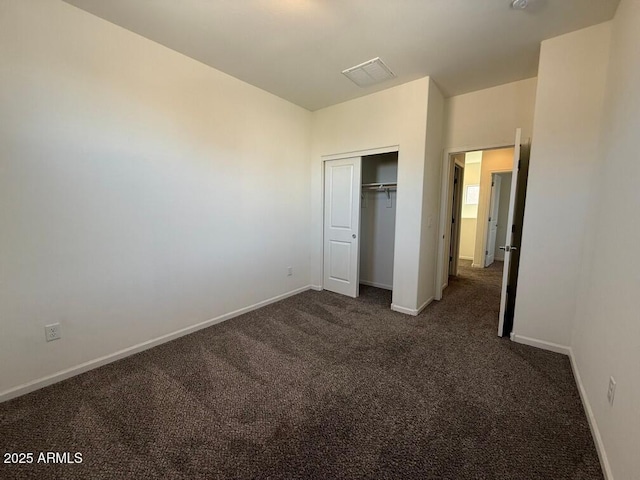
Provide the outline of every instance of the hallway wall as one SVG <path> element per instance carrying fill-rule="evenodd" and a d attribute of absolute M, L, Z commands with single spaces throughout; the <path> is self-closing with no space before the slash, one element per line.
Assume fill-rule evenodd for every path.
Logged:
<path fill-rule="evenodd" d="M 465 159 L 464 180 L 463 184 L 460 235 L 460 244 L 459 257 L 466 260 L 473 260 L 475 249 L 477 222 L 478 203 L 472 204 L 467 203 L 467 187 L 475 185 L 479 188 L 480 182 L 482 152 L 472 152 L 465 155 Z M 481 161 L 470 162 L 476 157 Z"/>

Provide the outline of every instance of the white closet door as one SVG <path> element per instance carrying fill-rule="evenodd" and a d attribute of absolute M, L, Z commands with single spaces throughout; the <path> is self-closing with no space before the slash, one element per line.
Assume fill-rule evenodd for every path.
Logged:
<path fill-rule="evenodd" d="M 324 289 L 356 298 L 359 292 L 359 238 L 360 216 L 361 170 L 361 156 L 346 159 L 325 161 L 324 240 Z"/>

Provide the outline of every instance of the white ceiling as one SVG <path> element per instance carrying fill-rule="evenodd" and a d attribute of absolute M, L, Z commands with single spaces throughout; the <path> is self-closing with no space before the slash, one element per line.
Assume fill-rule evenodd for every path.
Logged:
<path fill-rule="evenodd" d="M 70 0 L 64 0 L 69 3 L 308 109 L 314 110 L 364 95 L 428 75 L 435 80 L 447 96 L 455 95 L 535 76 L 537 72 L 539 45 L 542 40 L 611 19 L 620 0 L 530 0 L 530 7 L 523 11 L 511 9 L 509 0 Z M 341 74 L 342 70 L 378 56 L 394 71 L 398 78 L 365 89 L 358 87 Z"/>

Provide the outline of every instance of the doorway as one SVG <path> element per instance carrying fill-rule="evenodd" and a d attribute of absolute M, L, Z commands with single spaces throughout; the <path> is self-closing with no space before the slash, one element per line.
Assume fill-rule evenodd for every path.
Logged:
<path fill-rule="evenodd" d="M 449 262 L 448 275 L 455 276 L 458 274 L 458 261 L 460 257 L 461 212 L 462 204 L 462 199 L 464 176 L 464 161 L 454 159 L 453 170 L 453 185 L 451 199 L 452 204 L 451 213 L 451 225 L 449 235 L 451 239 L 449 250 Z"/>
<path fill-rule="evenodd" d="M 357 298 L 363 289 L 370 294 L 374 288 L 392 292 L 395 244 L 396 208 L 398 168 L 398 151 L 324 161 L 324 258 L 323 289 Z M 387 294 L 388 298 L 391 306 L 391 295 Z"/>
<path fill-rule="evenodd" d="M 529 145 L 521 145 L 519 128 L 513 145 L 463 151 L 448 151 L 443 161 L 443 180 L 441 214 L 443 219 L 451 219 L 451 224 L 445 226 L 446 220 L 441 223 L 437 278 L 442 280 L 442 290 L 436 293 L 436 300 L 441 298 L 452 277 L 470 275 L 474 269 L 491 269 L 493 279 L 500 271 L 501 281 L 500 313 L 497 320 L 499 336 L 509 335 L 512 329 L 519 263 L 519 251 L 525 203 Z M 456 165 L 462 157 L 464 172 L 461 188 L 456 178 Z M 458 254 L 454 257 L 457 248 Z"/>
<path fill-rule="evenodd" d="M 509 204 L 509 198 L 511 186 L 512 172 L 508 171 L 506 172 L 491 172 L 491 189 L 487 234 L 484 266 L 488 267 L 496 261 L 504 262 L 504 251 L 501 247 L 507 244 L 507 228 Z"/>

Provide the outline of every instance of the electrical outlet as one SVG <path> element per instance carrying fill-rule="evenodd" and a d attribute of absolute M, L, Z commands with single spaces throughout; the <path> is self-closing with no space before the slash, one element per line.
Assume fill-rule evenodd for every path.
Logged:
<path fill-rule="evenodd" d="M 288 268 L 287 266 L 287 276 L 292 276 L 293 274 L 293 269 L 290 265 Z"/>
<path fill-rule="evenodd" d="M 47 342 L 59 339 L 61 338 L 61 328 L 60 323 L 56 323 L 54 324 L 46 325 L 45 328 L 45 337 Z"/>
<path fill-rule="evenodd" d="M 610 377 L 608 390 L 607 397 L 610 404 L 613 405 L 615 393 L 616 386 L 616 382 L 614 378 L 615 377 Z"/>

